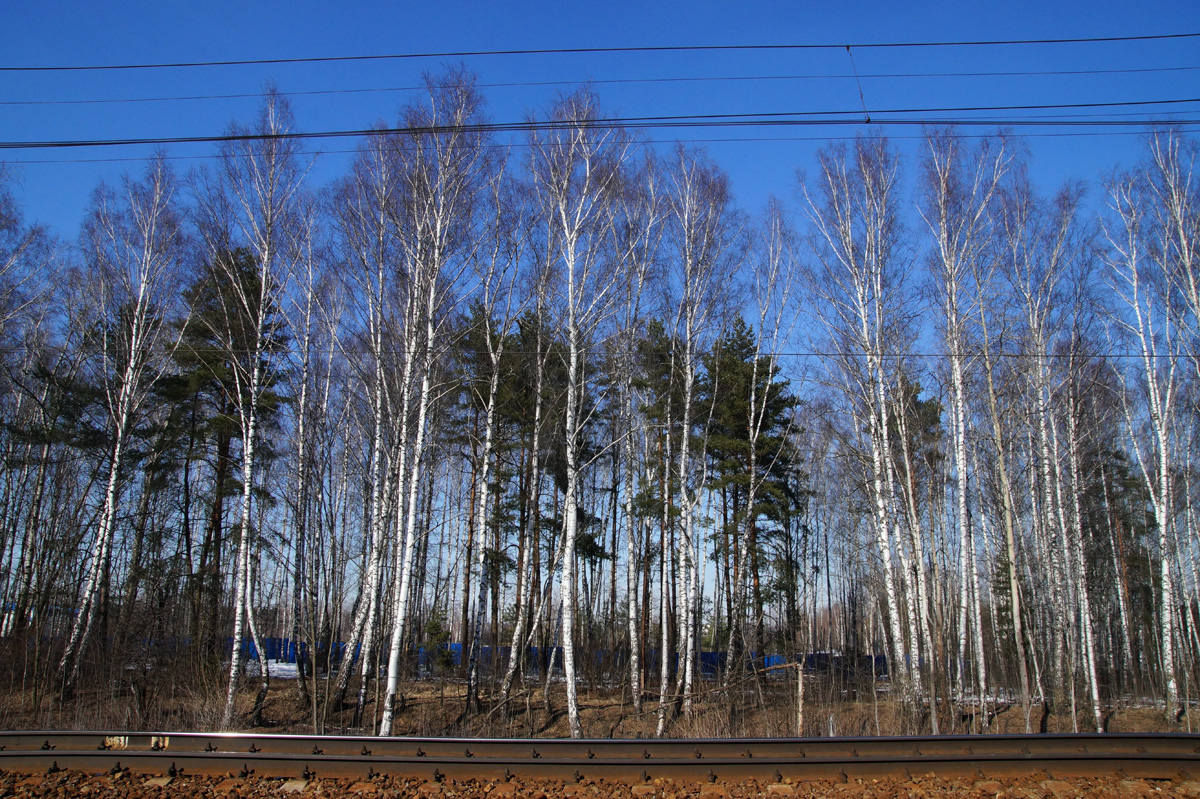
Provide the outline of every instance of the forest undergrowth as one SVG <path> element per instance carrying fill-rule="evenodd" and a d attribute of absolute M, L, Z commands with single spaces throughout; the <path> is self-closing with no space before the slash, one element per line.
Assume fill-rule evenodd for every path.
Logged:
<path fill-rule="evenodd" d="M 219 672 L 183 666 L 149 676 L 148 672 L 127 675 L 104 688 L 93 687 L 65 700 L 10 685 L 0 694 L 0 725 L 5 729 L 74 729 L 197 732 L 219 730 L 224 698 Z M 548 702 L 543 679 L 514 690 L 506 703 L 485 692 L 478 712 L 466 713 L 467 682 L 454 677 L 407 681 L 395 720 L 394 735 L 423 737 L 546 738 L 571 736 L 561 681 L 550 682 Z M 750 675 L 725 687 L 713 680 L 694 696 L 691 714 L 669 703 L 665 738 L 794 737 L 797 729 L 795 682 L 790 679 Z M 807 676 L 802 737 L 861 737 L 923 734 L 929 731 L 928 707 L 916 713 L 911 704 L 894 698 L 886 681 L 878 681 L 875 691 L 825 675 Z M 248 687 L 238 696 L 240 727 L 275 734 L 370 735 L 377 726 L 378 697 L 370 692 L 360 726 L 353 726 L 353 701 L 314 724 L 313 712 L 294 679 L 274 679 L 258 726 L 250 724 L 257 687 Z M 627 689 L 581 685 L 579 700 L 584 738 L 654 738 L 660 709 L 656 696 L 644 695 L 641 711 L 636 711 Z M 1025 732 L 1025 718 L 1018 702 L 989 700 L 983 708 L 970 698 L 938 702 L 941 734 L 1017 734 Z M 1200 728 L 1200 708 L 1190 706 L 1170 724 L 1159 703 L 1131 700 L 1102 709 L 1107 733 L 1190 732 Z M 1074 721 L 1069 704 L 1061 708 L 1033 707 L 1030 720 L 1033 733 L 1096 732 L 1090 710 L 1077 706 Z"/>

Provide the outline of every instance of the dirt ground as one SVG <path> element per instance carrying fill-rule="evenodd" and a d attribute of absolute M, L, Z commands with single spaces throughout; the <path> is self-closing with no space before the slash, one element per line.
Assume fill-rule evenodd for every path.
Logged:
<path fill-rule="evenodd" d="M 142 698 L 124 690 L 80 693 L 72 702 L 57 703 L 46 697 L 35 705 L 29 696 L 14 692 L 0 695 L 0 726 L 9 729 L 119 729 L 169 731 L 196 731 L 217 729 L 225 692 L 215 687 L 213 691 L 161 692 Z M 507 706 L 499 707 L 484 694 L 481 713 L 465 714 L 465 688 L 461 682 L 446 680 L 407 683 L 395 724 L 396 735 L 442 737 L 568 737 L 569 732 L 563 686 L 551 683 L 548 702 L 540 684 L 516 691 Z M 714 685 L 697 697 L 690 714 L 668 710 L 667 737 L 694 738 L 797 736 L 797 719 L 794 690 L 782 680 L 767 680 L 719 691 Z M 930 734 L 928 709 L 916 709 L 890 700 L 882 690 L 868 701 L 830 700 L 807 690 L 803 718 L 803 737 Z M 645 697 L 641 712 L 636 712 L 627 691 L 594 688 L 580 691 L 581 719 L 585 738 L 654 738 L 659 716 L 657 697 Z M 939 713 L 941 734 L 1025 733 L 1027 720 L 1019 705 L 960 706 L 942 702 Z M 272 680 L 259 729 L 267 733 L 313 734 L 316 728 L 311 707 L 305 707 L 295 680 Z M 1200 731 L 1200 715 L 1186 714 L 1176 723 L 1168 724 L 1160 708 L 1132 705 L 1103 708 L 1103 720 L 1109 732 Z M 1092 714 L 1079 707 L 1074 721 L 1068 710 L 1047 715 L 1040 706 L 1032 707 L 1028 724 L 1031 732 L 1091 732 L 1096 730 Z M 352 726 L 353 708 L 324 714 L 322 734 L 370 734 L 377 725 L 378 697 L 371 692 L 359 727 Z M 248 729 L 256 686 L 249 684 L 239 699 L 243 729 Z"/>
<path fill-rule="evenodd" d="M 396 735 L 444 737 L 570 737 L 563 686 L 551 684 L 548 702 L 541 685 L 515 693 L 506 707 L 498 707 L 484 694 L 481 713 L 465 715 L 466 695 L 462 682 L 412 682 L 405 686 L 403 709 L 395 716 Z M 668 707 L 666 738 L 787 737 L 798 735 L 794 690 L 782 680 L 750 682 L 737 689 L 719 690 L 715 685 L 699 692 L 690 715 Z M 803 737 L 929 734 L 928 711 L 919 717 L 912 708 L 892 701 L 882 692 L 869 702 L 807 700 L 804 707 Z M 580 716 L 585 738 L 655 738 L 659 714 L 657 696 L 644 698 L 641 712 L 636 712 L 627 691 L 594 688 L 580 690 Z M 943 702 L 939 715 L 941 734 L 1013 734 L 1026 732 L 1026 718 L 1019 704 L 955 707 Z M 1176 724 L 1168 724 L 1160 708 L 1136 706 L 1105 708 L 1102 716 L 1108 732 L 1200 732 L 1200 711 L 1195 716 L 1197 726 L 1189 726 L 1193 717 L 1185 714 Z M 295 682 L 285 682 L 269 698 L 263 720 L 276 733 L 313 733 L 311 715 L 303 712 Z M 1032 733 L 1095 732 L 1093 716 L 1080 707 L 1073 722 L 1069 709 L 1047 715 L 1040 706 L 1032 707 L 1028 724 Z M 376 697 L 369 698 L 361 728 L 350 727 L 352 713 L 347 710 L 327 718 L 325 734 L 368 734 L 377 727 Z M 247 712 L 251 704 L 249 692 L 243 698 Z M 988 720 L 987 730 L 981 726 L 985 712 Z"/>

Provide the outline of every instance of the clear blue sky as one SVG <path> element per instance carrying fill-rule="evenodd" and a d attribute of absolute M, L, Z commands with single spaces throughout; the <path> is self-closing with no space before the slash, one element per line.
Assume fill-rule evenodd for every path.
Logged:
<path fill-rule="evenodd" d="M 8 3 L 0 29 L 0 67 L 293 58 L 516 48 L 615 47 L 613 46 L 863 43 L 1101 37 L 1200 32 L 1200 2 L 713 2 L 573 4 L 565 2 L 499 2 L 347 3 L 298 2 Z M 253 94 L 271 80 L 284 92 L 340 92 L 298 95 L 291 99 L 301 130 L 362 129 L 378 121 L 391 122 L 411 91 L 346 91 L 415 87 L 423 70 L 438 71 L 439 60 L 382 60 L 365 62 L 95 72 L 0 72 L 0 142 L 217 135 L 233 120 L 250 121 L 258 101 L 254 98 L 63 104 L 63 101 Z M 561 82 L 561 84 L 485 87 L 491 115 L 499 123 L 544 109 L 560 89 L 593 79 L 605 110 L 619 116 L 860 110 L 862 106 L 846 50 L 466 57 L 482 84 Z M 1200 38 L 1153 42 L 854 50 L 867 111 L 881 118 L 883 109 L 1084 103 L 1200 97 Z M 647 136 L 658 141 L 679 137 L 738 141 L 709 141 L 711 156 L 730 173 L 739 202 L 751 213 L 760 210 L 770 192 L 791 198 L 795 188 L 795 170 L 811 168 L 816 141 L 854 134 L 860 127 L 652 130 Z M 26 162 L 18 168 L 17 194 L 29 219 L 50 225 L 59 236 L 74 239 L 89 195 L 99 179 L 117 180 L 123 171 L 137 171 L 150 147 L 0 151 L 0 161 Z M 1096 186 L 1109 169 L 1130 164 L 1140 155 L 1137 135 L 1079 135 L 1096 129 L 1074 129 L 1069 134 L 1028 137 L 1035 177 L 1047 189 L 1072 176 Z M 348 139 L 306 143 L 306 148 L 325 151 L 312 174 L 317 185 L 338 175 L 347 163 Z M 1173 71 L 1031 76 L 879 77 L 915 73 L 1174 69 Z M 1200 118 L 1200 104 L 1096 111 L 1108 117 L 1126 113 Z M 181 174 L 215 151 L 215 144 L 175 146 L 168 151 Z M 701 80 L 688 82 L 619 82 L 662 78 L 774 78 L 772 80 Z M 914 137 L 920 128 L 887 129 L 893 137 Z M 1017 132 L 1062 134 L 1062 129 Z M 911 142 L 901 141 L 902 151 L 913 152 Z"/>

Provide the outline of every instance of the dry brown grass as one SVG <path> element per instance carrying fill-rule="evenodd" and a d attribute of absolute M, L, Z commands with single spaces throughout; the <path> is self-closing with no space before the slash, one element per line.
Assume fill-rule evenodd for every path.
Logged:
<path fill-rule="evenodd" d="M 15 690 L 0 694 L 0 725 L 9 729 L 134 729 L 176 731 L 217 729 L 224 701 L 224 675 L 192 673 L 183 679 L 161 681 L 150 689 L 134 690 L 129 683 L 80 693 L 67 703 L 45 695 L 35 704 L 30 694 Z M 552 682 L 548 704 L 539 683 L 517 690 L 504 708 L 483 697 L 485 712 L 464 716 L 465 688 L 460 682 L 410 682 L 404 686 L 404 704 L 396 719 L 396 735 L 413 736 L 488 737 L 567 737 L 569 730 L 562 684 Z M 788 681 L 769 680 L 722 690 L 707 684 L 688 714 L 668 709 L 667 736 L 687 738 L 772 737 L 795 735 L 795 699 Z M 872 701 L 831 701 L 819 698 L 805 703 L 805 737 L 895 735 L 928 732 L 928 718 L 917 718 L 912 709 L 881 694 Z M 641 713 L 635 712 L 627 691 L 594 688 L 580 692 L 582 726 L 586 737 L 653 738 L 658 722 L 658 698 L 646 696 Z M 264 713 L 264 729 L 280 733 L 312 733 L 311 710 L 304 706 L 295 680 L 273 680 Z M 1110 732 L 1169 731 L 1161 711 L 1150 707 L 1131 707 L 1105 711 Z M 377 724 L 377 708 L 372 690 L 360 729 L 350 729 L 351 708 L 328 715 L 326 733 L 368 734 Z M 942 704 L 941 732 L 962 733 L 981 731 L 973 708 L 955 708 Z M 991 733 L 1024 733 L 1025 721 L 1020 706 L 989 707 Z M 1045 719 L 1047 732 L 1073 731 L 1070 715 L 1058 714 Z M 258 682 L 250 678 L 239 701 L 239 708 L 248 714 Z M 1079 731 L 1092 731 L 1090 714 L 1078 715 Z M 1042 708 L 1032 709 L 1032 729 L 1037 732 L 1042 723 Z M 1189 730 L 1186 716 L 1174 730 Z"/>

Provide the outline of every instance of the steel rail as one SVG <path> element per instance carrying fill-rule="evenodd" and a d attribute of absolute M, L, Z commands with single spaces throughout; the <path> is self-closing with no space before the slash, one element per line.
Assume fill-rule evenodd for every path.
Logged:
<path fill-rule="evenodd" d="M 768 782 L 916 776 L 1006 778 L 1044 774 L 1055 778 L 1118 776 L 1128 778 L 1170 779 L 1200 775 L 1200 734 L 1122 734 L 959 736 L 885 738 L 645 740 L 382 738 L 231 733 L 186 733 L 29 731 L 0 733 L 0 770 L 39 774 L 64 769 L 98 773 L 130 772 L 155 775 L 229 775 L 262 777 L 367 779 L 380 774 L 432 780 L 467 780 L 547 779 L 568 781 L 601 780 L 635 783 L 660 778 L 691 781 L 730 782 L 752 779 Z"/>

